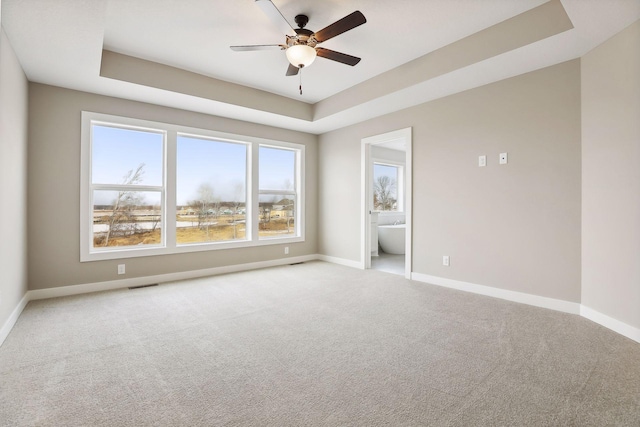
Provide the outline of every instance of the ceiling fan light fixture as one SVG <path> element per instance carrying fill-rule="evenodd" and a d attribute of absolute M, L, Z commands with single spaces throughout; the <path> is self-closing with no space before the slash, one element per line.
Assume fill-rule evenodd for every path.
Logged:
<path fill-rule="evenodd" d="M 299 68 L 307 67 L 313 63 L 316 57 L 317 53 L 315 49 L 309 46 L 301 44 L 291 46 L 286 49 L 286 54 L 287 58 L 292 65 Z"/>

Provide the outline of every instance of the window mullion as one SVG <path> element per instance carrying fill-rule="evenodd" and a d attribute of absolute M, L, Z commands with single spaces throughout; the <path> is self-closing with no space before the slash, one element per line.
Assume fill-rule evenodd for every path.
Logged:
<path fill-rule="evenodd" d="M 175 248 L 177 245 L 177 225 L 176 221 L 177 209 L 177 172 L 176 168 L 177 162 L 177 133 L 175 130 L 167 131 L 166 138 L 165 156 L 164 160 L 165 164 L 165 173 L 164 177 L 166 190 L 165 195 L 165 208 L 164 229 L 165 243 L 168 248 Z"/>
<path fill-rule="evenodd" d="M 251 231 L 250 240 L 254 242 L 258 242 L 259 224 L 259 193 L 260 195 L 259 186 L 259 149 L 260 145 L 253 142 L 250 146 L 250 167 L 246 168 L 250 171 L 250 175 L 248 178 L 248 182 L 250 182 L 250 210 L 247 210 L 246 217 L 249 222 L 247 228 L 250 223 Z"/>
<path fill-rule="evenodd" d="M 298 223 L 297 234 L 300 237 L 304 237 L 305 231 L 305 220 L 304 216 L 305 208 L 305 170 L 303 162 L 305 158 L 304 151 L 304 147 L 302 147 L 296 152 L 295 161 L 295 186 L 296 208 L 295 219 Z"/>

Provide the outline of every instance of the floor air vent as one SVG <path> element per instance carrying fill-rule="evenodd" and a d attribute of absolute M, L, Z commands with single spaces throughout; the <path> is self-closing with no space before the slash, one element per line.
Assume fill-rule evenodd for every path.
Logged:
<path fill-rule="evenodd" d="M 147 285 L 143 285 L 130 287 L 127 289 L 132 290 L 144 288 L 158 286 L 158 284 L 149 284 Z"/>

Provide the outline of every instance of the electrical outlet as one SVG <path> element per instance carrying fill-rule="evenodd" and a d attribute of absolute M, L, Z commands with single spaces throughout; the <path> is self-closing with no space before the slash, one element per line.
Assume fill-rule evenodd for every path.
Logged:
<path fill-rule="evenodd" d="M 486 165 L 486 155 L 480 155 L 478 159 L 478 166 L 481 167 L 485 167 Z"/>
<path fill-rule="evenodd" d="M 125 274 L 125 264 L 119 264 L 117 269 L 118 273 L 118 275 L 122 275 Z"/>
<path fill-rule="evenodd" d="M 287 255 L 289 254 L 289 248 L 287 245 L 284 249 L 284 254 Z"/>
<path fill-rule="evenodd" d="M 446 255 L 444 255 L 442 259 L 442 262 L 444 266 L 450 266 L 450 257 Z"/>

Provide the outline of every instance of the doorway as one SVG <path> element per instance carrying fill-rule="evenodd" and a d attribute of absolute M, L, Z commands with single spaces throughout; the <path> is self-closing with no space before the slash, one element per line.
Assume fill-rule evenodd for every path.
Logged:
<path fill-rule="evenodd" d="M 407 278 L 411 278 L 412 220 L 412 128 L 407 128 L 362 139 L 361 144 L 361 209 L 362 213 L 361 226 L 361 265 L 363 269 L 377 269 L 403 275 Z M 379 237 L 383 237 L 381 246 Z M 400 239 L 404 238 L 404 245 Z"/>

